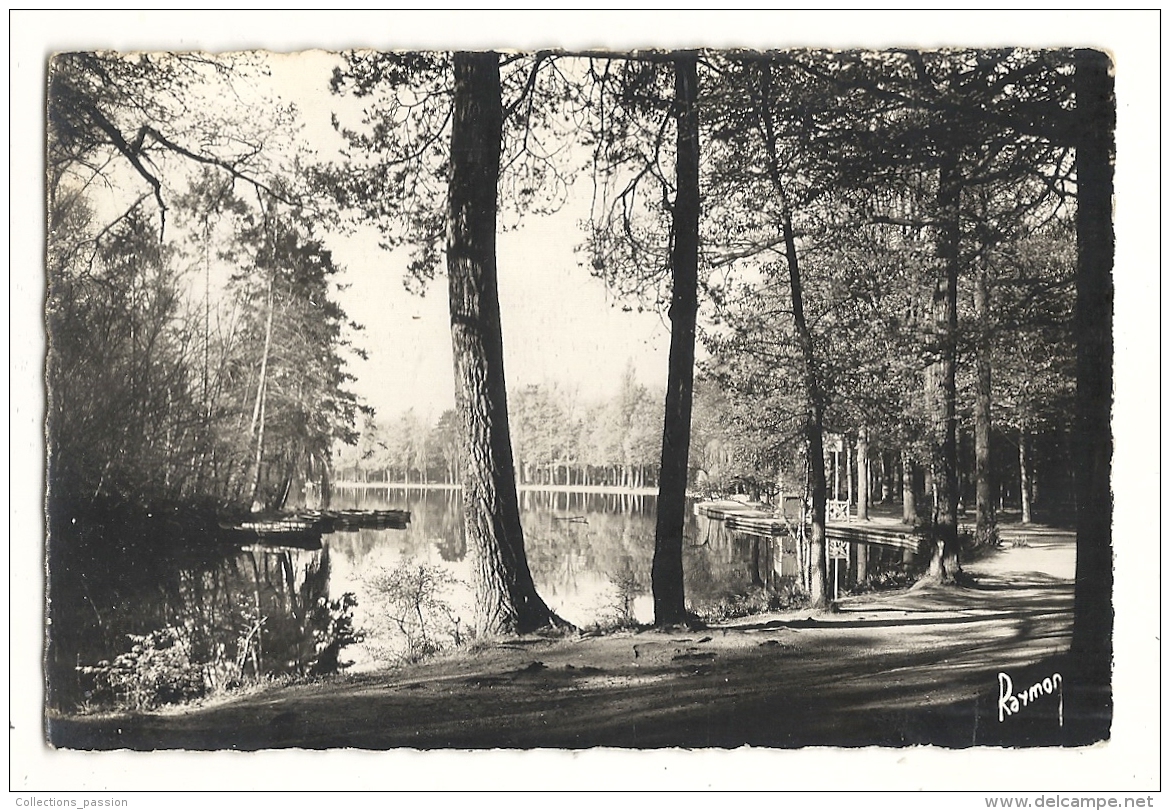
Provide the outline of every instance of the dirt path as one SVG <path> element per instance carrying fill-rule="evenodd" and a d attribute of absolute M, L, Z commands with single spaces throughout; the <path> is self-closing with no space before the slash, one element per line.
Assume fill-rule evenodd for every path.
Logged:
<path fill-rule="evenodd" d="M 134 717 L 56 718 L 50 724 L 55 745 L 80 748 L 357 748 L 634 747 L 838 746 L 934 744 L 957 747 L 988 743 L 1052 743 L 1062 741 L 1063 694 L 1043 694 L 1005 720 L 999 717 L 1000 672 L 1023 690 L 1059 669 L 1070 638 L 1075 551 L 1070 533 L 1030 531 L 1027 547 L 1005 549 L 969 568 L 976 585 L 962 589 L 924 588 L 844 599 L 836 613 L 789 612 L 757 616 L 692 633 L 643 632 L 561 640 L 520 639 L 406 669 L 350 676 L 242 696 L 214 705 Z"/>

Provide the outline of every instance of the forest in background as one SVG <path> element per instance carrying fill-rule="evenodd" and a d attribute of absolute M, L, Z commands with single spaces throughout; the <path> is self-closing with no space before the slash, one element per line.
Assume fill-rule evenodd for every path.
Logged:
<path fill-rule="evenodd" d="M 628 368 L 618 393 L 610 399 L 586 401 L 566 386 L 553 383 L 527 385 L 509 399 L 519 485 L 656 489 L 661 446 L 660 413 L 663 394 L 637 382 Z M 798 436 L 785 443 L 763 430 L 750 403 L 739 405 L 709 377 L 700 374 L 695 387 L 691 434 L 689 491 L 700 497 L 738 495 L 775 502 L 781 493 L 800 494 L 803 488 Z M 335 483 L 457 485 L 462 481 L 457 413 L 448 409 L 430 422 L 412 408 L 397 415 L 366 414 L 359 423 L 356 443 L 336 445 L 334 463 Z M 1035 520 L 1068 521 L 1071 497 L 1069 421 L 1056 412 L 1023 433 L 1012 422 L 994 424 L 992 467 L 996 508 L 1027 524 Z M 905 475 L 902 449 L 887 436 L 868 432 L 862 460 L 858 446 L 859 432 L 844 425 L 837 455 L 827 454 L 830 483 L 835 475 L 839 498 L 857 504 L 859 476 L 869 477 L 864 491 L 869 505 L 891 505 L 908 512 L 906 521 L 929 520 L 928 477 L 922 469 Z M 960 452 L 963 456 L 961 506 L 969 521 L 973 517 L 975 498 L 973 419 L 969 412 L 962 415 Z"/>

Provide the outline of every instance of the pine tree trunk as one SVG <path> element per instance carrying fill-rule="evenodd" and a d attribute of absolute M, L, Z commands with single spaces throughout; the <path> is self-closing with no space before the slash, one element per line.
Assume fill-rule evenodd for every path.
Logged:
<path fill-rule="evenodd" d="M 654 555 L 652 565 L 652 588 L 656 626 L 681 623 L 686 620 L 682 554 L 692 405 L 696 323 L 698 303 L 699 175 L 699 131 L 697 106 L 697 54 L 690 52 L 677 55 L 674 61 L 675 83 L 675 113 L 677 120 L 676 196 L 672 216 L 672 299 L 670 308 L 671 330 L 668 371 Z"/>
<path fill-rule="evenodd" d="M 844 468 L 845 476 L 845 496 L 844 500 L 847 508 L 852 503 L 854 494 L 853 487 L 853 450 L 849 443 L 845 441 L 845 454 L 846 456 Z"/>
<path fill-rule="evenodd" d="M 1026 429 L 1021 429 L 1019 439 L 1019 460 L 1021 503 L 1021 523 L 1029 525 L 1032 521 L 1032 501 L 1031 497 L 1032 485 L 1032 480 L 1030 460 L 1030 435 Z"/>
<path fill-rule="evenodd" d="M 976 497 L 976 537 L 979 543 L 989 543 L 995 540 L 996 521 L 991 452 L 991 434 L 992 372 L 989 317 L 990 295 L 988 278 L 984 270 L 976 281 L 974 297 L 976 319 L 980 333 L 976 346 L 975 372 L 976 384 L 974 411 Z"/>
<path fill-rule="evenodd" d="M 258 512 L 263 506 L 258 500 L 262 471 L 266 409 L 268 370 L 275 305 L 274 298 L 275 268 L 273 268 L 268 287 L 268 310 L 259 379 L 250 432 L 255 441 L 254 465 L 250 485 L 251 511 Z"/>
<path fill-rule="evenodd" d="M 902 523 L 909 525 L 916 525 L 918 520 L 918 508 L 916 496 L 917 490 L 914 463 L 909 451 L 902 450 L 902 492 L 903 514 Z"/>
<path fill-rule="evenodd" d="M 964 433 L 960 429 L 957 433 L 957 455 L 956 459 L 957 481 L 957 504 L 958 515 L 965 515 L 967 510 L 967 493 L 971 479 L 967 469 L 973 466 L 973 462 L 968 453 L 968 446 Z M 970 446 L 973 450 L 973 439 Z"/>
<path fill-rule="evenodd" d="M 932 302 L 934 321 L 935 360 L 927 371 L 926 382 L 932 456 L 935 468 L 934 489 L 936 493 L 934 531 L 935 544 L 930 571 L 931 577 L 942 583 L 954 583 L 960 572 L 958 557 L 958 489 L 956 390 L 957 316 L 957 284 L 959 269 L 959 236 L 960 179 L 955 159 L 951 157 L 945 160 L 939 172 L 938 206 L 940 222 L 937 238 L 937 251 L 940 265 Z"/>
<path fill-rule="evenodd" d="M 498 56 L 493 53 L 457 53 L 454 58 L 454 93 L 448 209 L 447 263 L 457 407 L 463 421 L 466 467 L 463 500 L 467 543 L 472 552 L 477 608 L 477 629 L 481 634 L 524 633 L 560 622 L 536 592 L 526 557 L 521 526 L 508 419 L 496 267 L 496 220 L 502 113 Z"/>
<path fill-rule="evenodd" d="M 330 457 L 327 452 L 322 461 L 320 505 L 320 509 L 327 510 L 331 507 L 333 483 L 333 476 L 332 463 Z"/>
<path fill-rule="evenodd" d="M 857 494 L 857 510 L 856 515 L 859 520 L 869 520 L 868 510 L 869 506 L 869 489 L 870 481 L 868 455 L 868 429 L 863 425 L 859 430 L 856 452 L 858 489 Z"/>
<path fill-rule="evenodd" d="M 1075 53 L 1077 213 L 1078 256 L 1076 286 L 1075 333 L 1077 337 L 1077 378 L 1074 458 L 1077 532 L 1076 582 L 1071 650 L 1080 678 L 1096 689 L 1096 694 L 1070 696 L 1070 712 L 1093 719 L 1087 731 L 1091 739 L 1108 738 L 1112 712 L 1112 687 L 1113 579 L 1111 465 L 1112 450 L 1111 413 L 1113 382 L 1113 288 L 1114 234 L 1112 225 L 1114 125 L 1116 118 L 1111 61 L 1106 53 L 1078 49 Z"/>
<path fill-rule="evenodd" d="M 813 340 L 803 308 L 803 287 L 791 210 L 780 169 L 780 161 L 776 151 L 776 137 L 771 107 L 771 66 L 764 61 L 760 66 L 761 92 L 757 100 L 757 115 L 767 153 L 767 170 L 781 204 L 781 228 L 789 280 L 793 323 L 801 355 L 803 393 L 805 402 L 804 429 L 807 450 L 808 478 L 811 500 L 808 568 L 810 605 L 815 608 L 827 607 L 829 596 L 825 542 L 827 495 L 823 440 L 825 398 L 822 390 Z"/>
<path fill-rule="evenodd" d="M 879 455 L 880 472 L 879 473 L 880 503 L 887 504 L 891 501 L 894 489 L 887 452 L 883 450 Z"/>

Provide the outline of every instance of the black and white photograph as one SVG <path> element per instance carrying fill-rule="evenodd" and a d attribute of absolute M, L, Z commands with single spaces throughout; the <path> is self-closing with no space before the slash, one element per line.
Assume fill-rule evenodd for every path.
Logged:
<path fill-rule="evenodd" d="M 1052 34 L 1028 25 L 1058 12 L 742 13 L 681 15 L 677 31 L 637 36 L 659 12 L 543 12 L 459 12 L 302 13 L 265 32 L 276 12 L 88 13 L 104 34 L 90 35 L 65 12 L 26 13 L 42 39 L 11 57 L 40 114 L 12 144 L 12 214 L 11 539 L 12 790 L 686 789 L 966 791 L 1151 792 L 1160 790 L 1160 649 L 1157 13 L 1070 13 Z M 296 771 L 313 752 L 343 764 L 333 776 Z M 640 778 L 630 756 L 664 766 Z"/>

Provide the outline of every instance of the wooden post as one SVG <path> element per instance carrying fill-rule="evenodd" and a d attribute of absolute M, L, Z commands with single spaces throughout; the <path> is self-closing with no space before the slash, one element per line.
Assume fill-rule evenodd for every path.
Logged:
<path fill-rule="evenodd" d="M 833 453 L 833 475 L 834 501 L 839 501 L 840 469 L 839 457 L 840 452 L 834 448 Z"/>

